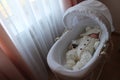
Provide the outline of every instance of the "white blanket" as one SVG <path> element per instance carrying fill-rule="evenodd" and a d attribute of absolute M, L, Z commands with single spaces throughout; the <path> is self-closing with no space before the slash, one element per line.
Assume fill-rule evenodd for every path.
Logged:
<path fill-rule="evenodd" d="M 82 38 L 81 38 L 76 41 L 75 41 L 74 41 L 73 45 L 76 42 L 77 47 L 70 50 L 66 53 L 66 62 L 65 67 L 72 70 L 78 70 L 82 68 L 92 57 L 93 54 L 99 43 L 99 39 L 93 38 L 87 35 L 94 33 L 98 34 L 99 33 L 100 35 L 100 29 L 96 28 L 89 28 L 89 30 L 87 26 L 86 30 L 87 31 L 79 36 L 82 36 Z"/>

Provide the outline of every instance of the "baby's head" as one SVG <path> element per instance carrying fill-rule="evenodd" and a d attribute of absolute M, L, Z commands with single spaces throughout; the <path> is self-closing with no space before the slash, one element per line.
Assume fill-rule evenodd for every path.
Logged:
<path fill-rule="evenodd" d="M 100 28 L 96 27 L 92 28 L 93 27 L 86 27 L 85 32 L 82 34 L 80 34 L 81 37 L 85 36 L 89 36 L 93 38 L 99 38 L 99 36 L 101 32 Z"/>

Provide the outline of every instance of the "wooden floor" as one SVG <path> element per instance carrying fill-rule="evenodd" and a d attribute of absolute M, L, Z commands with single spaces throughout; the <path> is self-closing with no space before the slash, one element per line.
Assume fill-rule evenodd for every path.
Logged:
<path fill-rule="evenodd" d="M 100 75 L 98 77 L 98 74 L 96 74 L 95 78 L 91 79 L 94 80 L 120 80 L 120 34 L 114 33 L 113 32 L 112 37 L 113 49 L 111 52 L 111 47 L 108 51 L 108 53 L 112 55 L 109 57 L 108 57 L 107 61 L 104 66 L 103 69 L 100 70 L 102 70 Z M 54 73 L 50 73 L 49 75 L 49 79 L 47 80 L 58 80 L 60 79 L 56 79 L 55 75 L 52 74 Z M 99 69 L 96 68 L 96 72 L 100 72 Z M 100 67 L 99 65 L 98 68 Z M 96 79 L 97 78 L 99 79 Z"/>

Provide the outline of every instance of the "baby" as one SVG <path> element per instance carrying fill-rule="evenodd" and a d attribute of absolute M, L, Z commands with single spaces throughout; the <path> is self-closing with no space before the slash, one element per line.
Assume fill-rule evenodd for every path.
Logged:
<path fill-rule="evenodd" d="M 94 52 L 99 44 L 99 37 L 101 32 L 99 28 L 93 28 L 87 27 L 86 30 L 86 32 L 80 35 L 81 38 L 77 40 L 72 41 L 72 49 L 67 52 L 66 55 L 66 62 L 65 67 L 72 70 L 79 70 L 91 59 Z"/>

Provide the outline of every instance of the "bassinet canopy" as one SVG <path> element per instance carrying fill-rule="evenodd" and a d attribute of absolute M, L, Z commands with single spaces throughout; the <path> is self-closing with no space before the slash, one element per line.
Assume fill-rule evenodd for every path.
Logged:
<path fill-rule="evenodd" d="M 114 28 L 112 22 L 112 18 L 110 13 L 107 7 L 102 3 L 96 0 L 86 0 L 88 1 L 84 1 L 68 9 L 65 13 L 63 19 L 63 21 L 65 28 L 70 29 L 74 28 L 74 27 L 82 21 L 86 22 L 84 21 L 88 19 L 86 18 L 90 18 L 94 20 L 94 21 L 98 21 L 96 22 L 101 24 L 101 25 L 99 26 L 103 28 L 108 30 L 105 30 L 110 33 L 107 35 L 111 35 L 109 34 L 114 31 Z M 105 24 L 105 28 L 104 26 L 100 26 L 103 24 Z"/>

